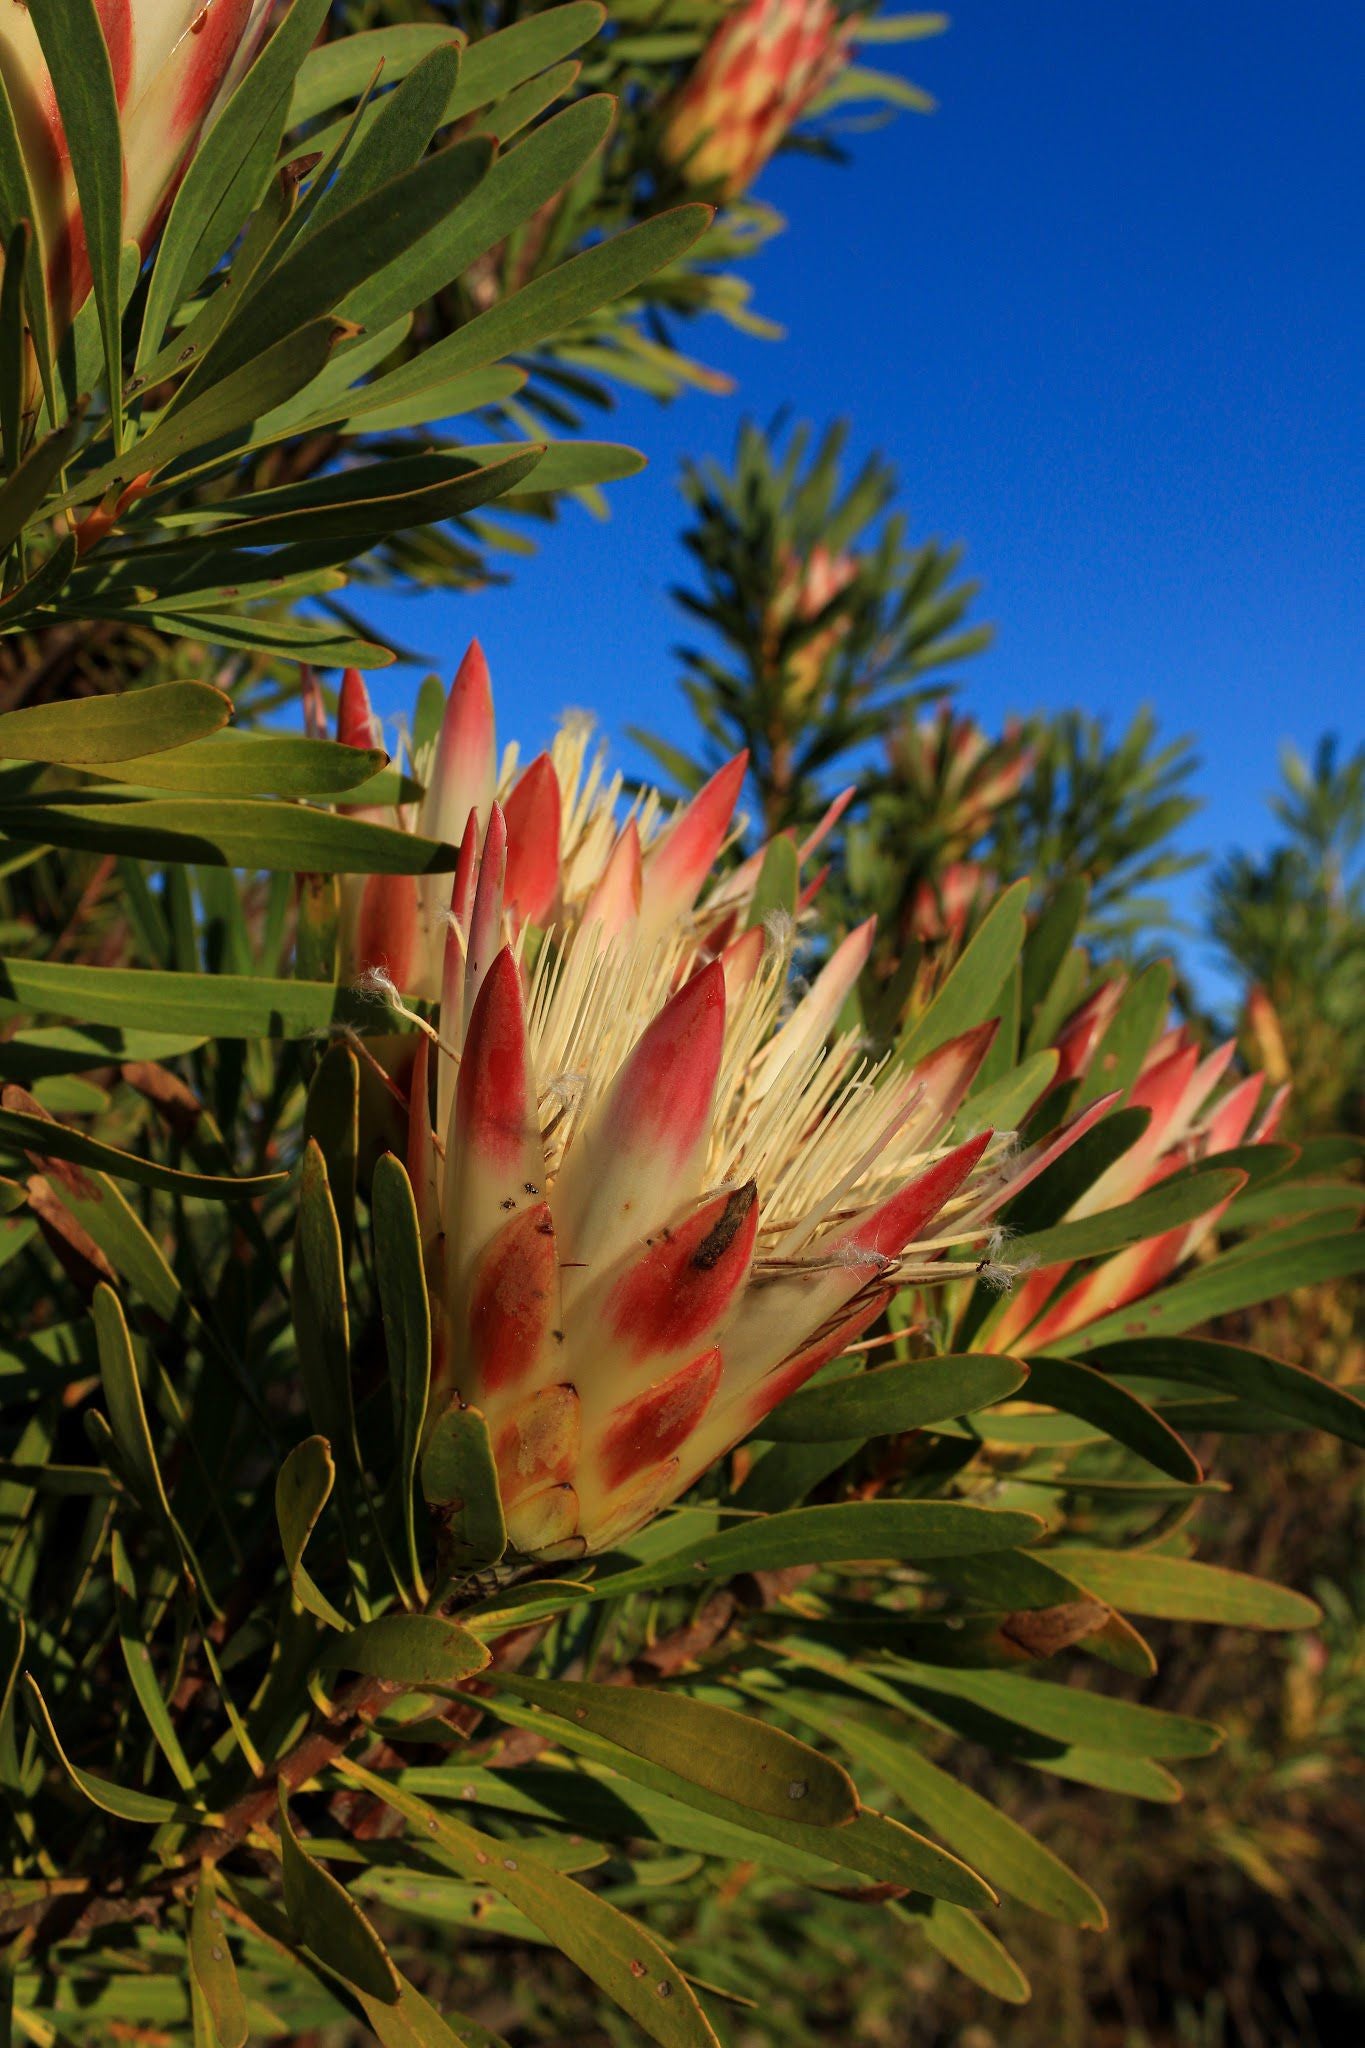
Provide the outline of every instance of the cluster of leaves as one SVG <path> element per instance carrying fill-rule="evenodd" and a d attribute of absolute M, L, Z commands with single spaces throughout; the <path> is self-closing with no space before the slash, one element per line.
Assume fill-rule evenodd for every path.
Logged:
<path fill-rule="evenodd" d="M 869 1897 L 989 1992 L 1023 1998 L 1027 1979 L 988 1924 L 997 1893 L 1073 1927 L 1102 1927 L 1105 1909 L 1084 1876 L 991 1801 L 969 1759 L 982 1751 L 1124 1797 L 1172 1800 L 1171 1764 L 1212 1750 L 1218 1730 L 1077 1681 L 1098 1664 L 1139 1679 L 1154 1669 L 1142 1617 L 1279 1630 L 1313 1622 L 1312 1601 L 1193 1558 L 1194 1518 L 1216 1492 L 1184 1433 L 1311 1427 L 1365 1444 L 1365 1408 L 1296 1364 L 1188 1335 L 1217 1316 L 1365 1260 L 1341 1146 L 1259 1146 L 1179 1173 L 1136 1201 L 1077 1224 L 1063 1220 L 1090 1181 L 1141 1139 L 1146 1112 L 1112 1113 L 1019 1200 L 1012 1257 L 1083 1268 L 1233 1198 L 1226 1249 L 1168 1289 L 1036 1357 L 993 1353 L 984 1281 L 900 1302 L 876 1350 L 844 1356 L 764 1423 L 761 1439 L 618 1554 L 529 1576 L 508 1558 L 491 1462 L 475 1410 L 418 1456 L 430 1358 L 417 1214 L 364 1028 L 401 1022 L 326 981 L 276 973 L 280 892 L 236 913 L 247 971 L 203 972 L 213 949 L 175 868 L 141 875 L 143 896 L 192 939 L 179 967 L 134 970 L 31 957 L 5 963 L 5 994 L 31 1016 L 6 1042 L 2 1140 L 20 1166 L 5 1241 L 7 1689 L 2 1741 L 13 1872 L 0 1911 L 25 1940 L 12 1991 L 30 2036 L 95 2042 L 128 2013 L 223 2041 L 288 2036 L 351 2015 L 387 2043 L 485 2040 L 461 2012 L 459 1952 L 436 1965 L 424 1928 L 551 1943 L 660 2042 L 710 2042 L 762 1969 L 756 1926 L 843 1930 Z M 1074 994 L 1075 928 L 1028 921 L 1019 888 L 998 902 L 902 1051 L 914 1059 L 997 1015 L 1002 1027 L 958 1119 L 963 1131 L 1035 1099 L 1058 1057 L 1047 1041 Z M 1163 1017 L 1170 986 L 1149 973 L 1119 1003 L 1094 1067 L 1109 1088 L 1130 1087 Z M 745 1871 L 742 1908 L 703 1910 L 725 1869 Z M 257 1171 L 243 1172 L 209 1102 L 251 1139 Z M 1097 1081 L 1033 1112 L 1044 1128 Z M 317 1031 L 350 1028 L 322 1057 Z"/>

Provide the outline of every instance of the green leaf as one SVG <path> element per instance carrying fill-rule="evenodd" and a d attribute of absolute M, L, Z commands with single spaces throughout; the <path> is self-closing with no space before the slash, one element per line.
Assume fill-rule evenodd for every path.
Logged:
<path fill-rule="evenodd" d="M 355 1431 L 351 1389 L 349 1322 L 341 1237 L 323 1154 L 315 1139 L 307 1144 L 300 1181 L 291 1286 L 291 1309 L 300 1376 L 308 1411 L 316 1430 L 346 1457 L 355 1458 Z"/>
<path fill-rule="evenodd" d="M 193 1975 L 210 2013 L 219 2048 L 244 2048 L 249 2038 L 248 2016 L 226 1930 L 226 1919 L 220 1906 L 213 1866 L 205 1861 L 200 1867 L 191 1915 L 188 1948 Z"/>
<path fill-rule="evenodd" d="M 1201 1466 L 1180 1437 L 1157 1413 L 1116 1382 L 1084 1365 L 1042 1355 L 1029 1359 L 1028 1399 L 1086 1420 L 1173 1479 L 1196 1485 L 1204 1478 Z M 989 1421 L 982 1432 L 989 1435 Z"/>
<path fill-rule="evenodd" d="M 1128 988 L 1109 1027 L 1097 1047 L 1086 1074 L 1082 1076 L 1070 1108 L 1075 1112 L 1113 1090 L 1126 1091 L 1131 1087 L 1167 1013 L 1170 1001 L 1172 978 L 1170 966 L 1158 961 L 1138 976 Z"/>
<path fill-rule="evenodd" d="M 154 1672 L 138 1606 L 135 1582 L 119 1530 L 115 1528 L 111 1534 L 111 1572 L 115 1589 L 117 1625 L 121 1650 L 132 1686 L 154 1737 L 182 1790 L 189 1795 L 192 1803 L 200 1803 L 193 1772 L 185 1755 Z"/>
<path fill-rule="evenodd" d="M 32 1156 L 60 1159 L 123 1179 L 182 1195 L 218 1200 L 251 1200 L 278 1188 L 287 1177 L 283 1173 L 236 1177 L 189 1173 L 161 1165 L 84 1135 L 44 1116 L 32 1115 L 7 1107 L 0 1110 L 0 1147 Z M 7 1090 L 10 1100 L 18 1091 Z"/>
<path fill-rule="evenodd" d="M 0 842 L 38 843 L 159 860 L 282 872 L 422 874 L 451 871 L 457 858 L 456 850 L 405 831 L 288 802 L 225 799 L 211 802 L 124 796 L 29 800 L 0 813 Z"/>
<path fill-rule="evenodd" d="M 839 1828 L 853 1819 L 860 1806 L 849 1774 L 809 1746 L 753 1718 L 667 1690 L 550 1681 L 499 1672 L 496 1682 L 555 1716 L 581 1725 L 614 1745 L 652 1761 L 728 1801 L 785 1819 L 794 1817 L 811 1827 Z"/>
<path fill-rule="evenodd" d="M 1299 1366 L 1246 1347 L 1211 1340 L 1169 1337 L 1123 1341 L 1105 1346 L 1088 1355 L 1092 1366 L 1103 1373 L 1149 1375 L 1215 1388 L 1246 1399 L 1288 1421 L 1323 1430 L 1365 1449 L 1365 1402 L 1350 1389 L 1321 1378 Z"/>
<path fill-rule="evenodd" d="M 401 1995 L 402 1983 L 381 1941 L 341 1884 L 303 1849 L 293 1828 L 283 1784 L 278 1801 L 285 1909 L 294 1933 L 323 1964 L 361 1992 L 385 2005 L 394 2005 Z"/>
<path fill-rule="evenodd" d="M 341 1669 L 355 1671 L 406 1687 L 429 1689 L 452 1688 L 489 1665 L 490 1653 L 485 1645 L 458 1624 L 435 1615 L 392 1613 L 348 1631 L 345 1636 L 328 1640 L 319 1658 L 319 1668 L 326 1671 Z"/>
<path fill-rule="evenodd" d="M 443 1851 L 462 1877 L 481 1886 L 491 1886 L 528 1919 L 664 2048 L 719 2048 L 685 1976 L 644 1929 L 605 1900 L 522 1851 L 510 1857 L 496 1840 L 442 1815 L 411 1794 L 342 1757 L 335 1767 L 349 1782 L 362 1786 L 401 1814 L 424 1840 Z"/>
<path fill-rule="evenodd" d="M 1086 1131 L 1009 1205 L 1005 1215 L 1010 1228 L 1026 1237 L 1039 1236 L 1060 1225 L 1070 1209 L 1094 1182 L 1141 1137 L 1151 1118 L 1147 1109 L 1116 1109 Z"/>
<path fill-rule="evenodd" d="M 70 1759 L 62 1746 L 42 1692 L 31 1674 L 25 1673 L 29 1709 L 39 1730 L 67 1778 L 85 1799 L 116 1818 L 137 1824 L 159 1827 L 171 1822 L 199 1825 L 212 1818 L 196 1808 L 180 1804 L 118 1784 L 77 1767 Z"/>
<path fill-rule="evenodd" d="M 496 361 L 510 354 L 527 352 L 602 306 L 621 299 L 656 271 L 675 260 L 697 241 L 711 220 L 711 208 L 691 203 L 657 216 L 579 254 L 481 314 L 367 388 L 366 399 L 380 405 L 407 398 L 439 382 Z"/>
<path fill-rule="evenodd" d="M 121 440 L 122 424 L 120 261 L 123 197 L 123 155 L 118 105 L 107 46 L 93 0 L 30 0 L 29 12 L 50 73 L 76 184 L 102 338 L 115 445 Z"/>
<path fill-rule="evenodd" d="M 896 1656 L 894 1673 L 919 1691 L 943 1694 L 972 1704 L 1039 1735 L 1067 1745 L 1132 1758 L 1162 1758 L 1172 1760 L 1209 1755 L 1221 1745 L 1222 1731 L 1211 1723 L 1155 1709 L 1021 1672 L 927 1664 Z"/>
<path fill-rule="evenodd" d="M 590 1597 L 603 1597 L 789 1566 L 891 1558 L 918 1560 L 979 1550 L 1007 1549 L 1032 1540 L 1041 1530 L 1033 1515 L 954 1502 L 872 1501 L 805 1507 L 740 1523 L 650 1563 L 602 1577 L 588 1589 Z"/>
<path fill-rule="evenodd" d="M 349 1269 L 354 1231 L 360 1112 L 360 1064 L 352 1047 L 340 1042 L 329 1047 L 318 1064 L 309 1088 L 303 1123 L 303 1143 L 316 1140 L 323 1157 L 336 1210 L 341 1239 L 343 1272 Z"/>
<path fill-rule="evenodd" d="M 22 227 L 27 229 L 23 279 L 23 295 L 39 378 L 50 416 L 56 413 L 49 311 L 43 250 L 36 226 L 39 214 L 7 84 L 0 72 L 0 226 L 9 242 Z M 10 468 L 16 466 L 11 453 Z"/>
<path fill-rule="evenodd" d="M 909 1742 L 886 1734 L 863 1718 L 844 1717 L 827 1704 L 783 1690 L 783 1704 L 792 1715 L 833 1738 L 951 1847 L 978 1869 L 1001 1891 L 1049 1917 L 1077 1927 L 1103 1929 L 1107 1916 L 1098 1896 L 1063 1862 L 1017 1823 L 934 1764 Z"/>
<path fill-rule="evenodd" d="M 1174 1175 L 1138 1198 L 1070 1222 L 1062 1222 L 1036 1234 L 1011 1241 L 1010 1257 L 1023 1256 L 1041 1266 L 1106 1254 L 1193 1221 L 1230 1199 L 1246 1181 L 1237 1169 L 1211 1167 Z"/>
<path fill-rule="evenodd" d="M 890 1364 L 798 1392 L 765 1419 L 756 1434 L 777 1442 L 818 1442 L 898 1434 L 985 1408 L 1015 1392 L 1027 1378 L 1027 1367 L 1007 1356 L 962 1355 Z"/>
<path fill-rule="evenodd" d="M 92 1308 L 102 1383 L 110 1427 L 124 1472 L 144 1507 L 170 1527 L 171 1511 L 153 1445 L 131 1343 L 122 1307 L 113 1289 L 101 1282 L 95 1289 Z"/>
<path fill-rule="evenodd" d="M 582 99 L 541 125 L 523 143 L 493 161 L 478 187 L 452 215 L 396 264 L 380 266 L 340 305 L 342 316 L 372 330 L 435 295 L 566 189 L 603 144 L 611 125 L 616 103 L 604 93 Z"/>
<path fill-rule="evenodd" d="M 912 1924 L 947 1963 L 989 1994 L 1011 2004 L 1027 2003 L 1032 1993 L 1029 1981 L 1000 1942 L 971 1912 L 939 1900 L 914 1901 L 892 1905 L 891 1912 Z"/>
<path fill-rule="evenodd" d="M 902 1041 L 897 1050 L 897 1058 L 908 1067 L 993 1014 L 993 1007 L 1022 950 L 1027 930 L 1027 905 L 1031 884 L 1023 879 L 1005 891 L 992 907 L 926 1011 Z"/>
<path fill-rule="evenodd" d="M 154 684 L 116 696 L 106 695 L 30 706 L 0 715 L 0 758 L 74 765 L 103 765 L 182 748 L 220 730 L 231 716 L 231 701 L 223 692 L 202 683 L 184 681 Z"/>
<path fill-rule="evenodd" d="M 144 313 L 138 355 L 138 368 L 144 368 L 159 350 L 168 324 L 185 290 L 199 281 L 194 273 L 201 249 L 216 255 L 228 247 L 263 190 L 278 140 L 284 131 L 292 82 L 325 21 L 330 0 L 296 0 L 195 150 L 174 199 L 160 242 Z M 270 152 L 263 159 L 262 141 Z"/>
<path fill-rule="evenodd" d="M 370 999 L 328 982 L 112 968 L 0 958 L 0 997 L 29 1010 L 73 1018 L 87 1028 L 141 1028 L 148 1017 L 156 1017 L 159 1028 L 201 1036 L 303 1038 L 337 1027 L 394 1027 L 389 1013 Z"/>
<path fill-rule="evenodd" d="M 39 514 L 64 465 L 71 456 L 81 423 L 77 417 L 33 444 L 20 463 L 0 485 L 0 552 L 7 550 Z M 12 592 L 5 600 L 5 609 L 16 603 L 21 593 Z"/>
<path fill-rule="evenodd" d="M 1063 1572 L 1073 1575 L 1104 1600 L 1143 1616 L 1174 1621 L 1194 1621 L 1272 1631 L 1312 1627 L 1322 1618 L 1316 1602 L 1288 1588 L 1245 1574 L 1183 1558 L 1144 1551 L 1123 1553 L 1065 1545 L 1048 1552 Z"/>
<path fill-rule="evenodd" d="M 430 1315 L 419 1219 L 411 1184 L 403 1165 L 390 1153 L 376 1161 L 370 1195 L 375 1270 L 385 1337 L 389 1385 L 394 1409 L 396 1452 L 388 1493 L 403 1532 L 412 1581 L 419 1590 L 422 1584 L 414 1518 L 414 1495 L 418 1453 L 427 1409 L 431 1358 Z"/>
<path fill-rule="evenodd" d="M 287 127 L 294 130 L 366 91 L 377 72 L 382 87 L 400 82 L 430 51 L 448 46 L 457 33 L 442 23 L 406 23 L 373 30 L 355 31 L 309 48 L 294 78 Z"/>
<path fill-rule="evenodd" d="M 294 1597 L 308 1612 L 337 1630 L 349 1631 L 350 1623 L 320 1590 L 302 1563 L 305 1549 L 332 1490 L 336 1470 L 327 1438 L 316 1434 L 293 1448 L 276 1477 L 275 1498 L 276 1517 Z"/>
<path fill-rule="evenodd" d="M 438 1419 L 431 1431 L 421 1461 L 421 1482 L 425 1500 L 441 1510 L 444 1523 L 443 1548 L 454 1566 L 485 1566 L 497 1563 L 505 1552 L 507 1537 L 496 1466 L 487 1422 L 481 1410 L 454 1404 Z"/>
<path fill-rule="evenodd" d="M 123 760 L 103 771 L 118 780 L 145 787 L 191 792 L 199 795 L 310 797 L 340 796 L 360 789 L 383 768 L 387 757 L 379 750 L 370 750 L 294 735 L 246 731 L 226 732 L 180 747 L 173 753 Z"/>
<path fill-rule="evenodd" d="M 794 841 L 780 834 L 768 843 L 746 917 L 746 928 L 758 927 L 774 912 L 795 916 L 799 887 L 799 857 Z"/>
<path fill-rule="evenodd" d="M 367 2019 L 382 2048 L 482 2048 L 506 2048 L 493 2035 L 462 2020 L 458 2035 L 423 1995 L 400 1974 L 401 1992 L 397 2005 L 387 2006 L 363 1993 L 358 1994 Z"/>
<path fill-rule="evenodd" d="M 396 290 L 383 323 L 417 304 L 424 295 L 411 260 L 414 244 L 455 214 L 486 173 L 493 156 L 492 141 L 476 136 L 449 145 L 336 214 L 315 234 L 296 240 L 279 261 L 261 268 L 184 387 L 176 408 L 317 319 L 333 312 L 345 298 L 381 270 L 404 275 L 413 287 L 411 296 Z M 400 268 L 396 260 L 406 252 L 410 260 Z"/>
<path fill-rule="evenodd" d="M 597 34 L 606 17 L 606 8 L 594 0 L 572 0 L 567 4 L 540 11 L 492 35 L 475 40 L 466 50 L 458 90 L 446 109 L 445 118 L 450 122 L 497 99 L 575 51 Z"/>

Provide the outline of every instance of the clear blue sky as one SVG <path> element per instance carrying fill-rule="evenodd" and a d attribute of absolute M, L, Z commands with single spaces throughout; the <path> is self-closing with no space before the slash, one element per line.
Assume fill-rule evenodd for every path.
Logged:
<path fill-rule="evenodd" d="M 760 185 L 791 226 L 752 269 L 758 306 L 788 328 L 784 343 L 745 341 L 717 323 L 692 330 L 695 349 L 739 380 L 735 399 L 690 396 L 668 410 L 628 396 L 599 432 L 637 444 L 651 459 L 643 477 L 615 488 L 606 528 L 573 509 L 507 591 L 386 608 L 383 623 L 451 665 L 471 631 L 488 647 L 504 731 L 539 745 L 564 705 L 588 705 L 613 736 L 631 720 L 686 733 L 670 647 L 682 627 L 665 594 L 682 572 L 676 475 L 682 454 L 727 453 L 741 411 L 851 417 L 855 449 L 879 445 L 898 465 L 915 531 L 964 539 L 998 642 L 970 668 L 962 701 L 990 726 L 1009 710 L 1077 704 L 1120 720 L 1149 700 L 1168 729 L 1198 736 L 1205 812 L 1191 840 L 1215 851 L 1263 842 L 1280 741 L 1365 732 L 1365 13 L 1356 0 L 1323 0 L 1297 11 L 1263 0 L 1160 0 L 1132 8 L 1079 0 L 960 0 L 948 35 L 891 57 L 939 97 L 940 112 L 855 138 L 850 169 L 781 158 Z M 385 708 L 406 701 L 408 679 L 395 671 L 375 679 Z"/>

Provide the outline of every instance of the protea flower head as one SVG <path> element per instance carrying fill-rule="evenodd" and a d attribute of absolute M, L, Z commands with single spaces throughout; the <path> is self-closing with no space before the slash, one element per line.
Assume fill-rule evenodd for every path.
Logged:
<path fill-rule="evenodd" d="M 1288 1088 L 1268 1089 L 1263 1075 L 1256 1073 L 1222 1087 L 1236 1049 L 1231 1040 L 1203 1056 L 1187 1026 L 1164 1032 L 1149 1052 L 1126 1102 L 1150 1113 L 1146 1131 L 1073 1203 L 1064 1220 L 1077 1220 L 1133 1200 L 1179 1170 L 1241 1145 L 1265 1143 L 1275 1136 Z M 1225 1200 L 1197 1218 L 1111 1256 L 1068 1284 L 1068 1264 L 1038 1268 L 1024 1278 L 984 1337 L 981 1347 L 997 1351 L 1040 1350 L 1150 1294 L 1211 1235 L 1227 1205 Z M 1124 990 L 1121 977 L 1097 989 L 1065 1025 L 1056 1042 L 1062 1057 L 1058 1078 L 1073 1079 L 1089 1069 Z"/>
<path fill-rule="evenodd" d="M 123 238 L 147 249 L 196 146 L 252 60 L 267 25 L 272 0 L 94 0 L 110 59 L 123 143 Z M 0 63 L 33 193 L 55 329 L 63 331 L 89 294 L 91 275 L 70 153 L 48 69 L 27 6 L 12 3 L 0 11 Z"/>
<path fill-rule="evenodd" d="M 856 579 L 860 567 L 854 554 L 831 551 L 824 543 L 817 543 L 805 559 L 789 548 L 781 559 L 777 585 L 764 622 L 774 662 L 782 662 L 781 643 L 794 626 L 806 626 L 817 620 Z M 808 702 L 819 690 L 828 659 L 848 630 L 848 618 L 836 617 L 819 630 L 806 636 L 784 662 L 787 697 L 794 709 Z"/>
<path fill-rule="evenodd" d="M 795 123 L 848 60 L 848 34 L 830 0 L 745 0 L 722 20 L 678 98 L 663 137 L 664 154 L 695 185 L 731 199 L 747 189 Z"/>
<path fill-rule="evenodd" d="M 406 894 L 412 987 L 429 975 L 420 947 L 440 935 L 439 1016 L 412 1069 L 408 1163 L 425 1232 L 433 1311 L 432 1425 L 453 1402 L 477 1405 L 489 1423 L 513 1545 L 525 1554 L 604 1549 L 650 1518 L 876 1318 L 899 1285 L 952 1277 L 949 1248 L 985 1236 L 998 1206 L 1058 1154 L 1107 1104 L 1021 1156 L 1005 1133 L 953 1128 L 996 1028 L 988 1023 L 941 1047 L 912 1071 L 879 1072 L 840 1017 L 872 945 L 870 922 L 848 935 L 792 1004 L 792 918 L 750 924 L 748 910 L 763 855 L 720 868 L 746 763 L 740 755 L 673 816 L 649 793 L 620 816 L 619 791 L 575 725 L 522 773 L 511 755 L 496 774 L 486 665 L 472 649 L 451 692 L 424 807 L 464 806 L 459 863 L 440 918 L 428 924 L 417 885 Z M 380 879 L 362 893 L 359 923 L 379 926 Z"/>
<path fill-rule="evenodd" d="M 1035 752 L 1026 742 L 1016 720 L 1008 723 L 1000 738 L 993 742 L 973 719 L 955 715 L 945 701 L 927 719 L 908 719 L 888 738 L 887 749 L 892 777 L 912 802 L 916 813 L 931 821 L 948 854 L 965 853 L 988 828 L 995 813 L 1017 796 L 1034 764 Z"/>

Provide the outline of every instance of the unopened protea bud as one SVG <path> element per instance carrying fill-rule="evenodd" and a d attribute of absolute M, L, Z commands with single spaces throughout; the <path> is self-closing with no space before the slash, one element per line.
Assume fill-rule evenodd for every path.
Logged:
<path fill-rule="evenodd" d="M 881 1313 L 895 1288 L 972 1270 L 946 1255 L 987 1235 L 994 1212 L 1108 1105 L 1021 1156 L 988 1129 L 954 1128 L 996 1028 L 988 1023 L 941 1047 L 913 1070 L 880 1073 L 839 1018 L 872 946 L 871 923 L 847 936 L 792 1007 L 792 923 L 748 924 L 756 862 L 717 871 L 746 767 L 741 755 L 668 820 L 651 794 L 620 815 L 619 793 L 575 729 L 522 775 L 510 761 L 495 784 L 486 668 L 467 657 L 451 699 L 425 807 L 442 805 L 453 781 L 467 819 L 441 930 L 440 1011 L 413 1070 L 408 1164 L 424 1226 L 433 1298 L 432 1427 L 454 1402 L 477 1405 L 490 1429 L 512 1542 L 523 1553 L 603 1549 L 648 1519 Z"/>
<path fill-rule="evenodd" d="M 783 647 L 793 627 L 806 627 L 818 620 L 858 577 L 858 559 L 846 552 L 836 553 L 818 542 L 805 559 L 788 549 L 780 564 L 777 586 L 764 621 L 770 661 L 783 670 L 786 702 L 797 712 L 818 693 L 830 656 L 848 631 L 848 618 L 836 616 L 813 632 L 804 634 L 788 653 Z"/>
<path fill-rule="evenodd" d="M 266 27 L 272 0 L 94 0 L 112 69 L 123 147 L 123 239 L 148 247 L 194 150 L 250 62 Z M 91 273 L 70 154 L 49 71 L 28 8 L 12 1 L 0 10 L 0 63 L 32 189 L 54 323 L 58 334 L 70 323 L 90 291 Z"/>
<path fill-rule="evenodd" d="M 1275 1135 L 1287 1088 L 1266 1095 L 1264 1076 L 1255 1073 L 1226 1088 L 1221 1087 L 1236 1050 L 1231 1040 L 1202 1057 L 1189 1029 L 1180 1026 L 1165 1033 L 1150 1051 L 1128 1095 L 1127 1105 L 1150 1113 L 1144 1133 L 1069 1207 L 1063 1220 L 1075 1221 L 1133 1200 L 1178 1171 L 1239 1146 L 1265 1143 Z M 1041 1350 L 1151 1293 L 1209 1237 L 1227 1205 L 1226 1199 L 1190 1222 L 1153 1236 L 1103 1261 L 1073 1281 L 1067 1263 L 1040 1268 L 1027 1275 L 990 1328 L 984 1347 L 998 1351 Z M 1121 978 L 1106 984 L 1079 1009 L 1060 1033 L 1061 1073 L 1072 1080 L 1089 1069 L 1125 988 Z"/>
<path fill-rule="evenodd" d="M 664 152 L 693 185 L 732 198 L 746 190 L 796 122 L 847 61 L 848 37 L 831 0 L 746 0 L 722 21 L 680 94 L 663 136 Z"/>
<path fill-rule="evenodd" d="M 986 832 L 997 812 L 1018 794 L 1034 763 L 1034 750 L 1026 744 L 1016 723 L 1009 723 L 999 740 L 992 741 L 972 719 L 956 716 L 945 702 L 927 719 L 905 721 L 888 739 L 887 750 L 892 778 L 907 800 L 915 817 L 931 828 L 948 856 L 964 853 Z"/>

